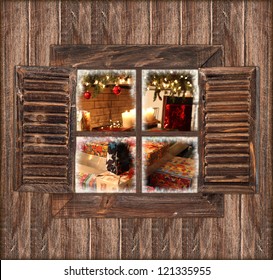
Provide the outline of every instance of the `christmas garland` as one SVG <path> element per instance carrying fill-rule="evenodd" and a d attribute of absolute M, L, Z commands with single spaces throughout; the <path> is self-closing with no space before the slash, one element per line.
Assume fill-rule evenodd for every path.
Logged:
<path fill-rule="evenodd" d="M 113 93 L 117 95 L 119 95 L 121 91 L 121 89 L 120 85 L 124 85 L 131 86 L 132 76 L 130 73 L 110 72 L 107 73 L 100 74 L 96 73 L 93 74 L 89 73 L 87 74 L 82 76 L 81 80 L 81 84 L 83 89 L 84 97 L 88 100 L 91 96 L 91 91 L 92 93 L 92 98 L 94 98 L 98 96 L 106 87 L 110 87 Z"/>
<path fill-rule="evenodd" d="M 171 71 L 169 72 L 149 72 L 149 73 L 146 78 L 146 82 L 147 90 L 154 90 L 154 94 L 153 101 L 155 101 L 158 97 L 160 101 L 162 98 L 160 95 L 161 91 L 165 91 L 165 94 L 169 93 L 170 96 L 180 96 L 185 97 L 185 95 L 186 91 L 190 91 L 192 93 L 193 89 L 192 82 L 192 76 L 189 74 L 179 72 Z"/>

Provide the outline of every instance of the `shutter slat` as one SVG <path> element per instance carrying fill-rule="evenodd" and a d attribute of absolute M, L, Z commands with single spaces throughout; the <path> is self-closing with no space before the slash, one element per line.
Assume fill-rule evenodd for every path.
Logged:
<path fill-rule="evenodd" d="M 71 119 L 71 108 L 74 103 L 75 79 L 75 75 L 71 69 L 62 69 L 46 67 L 17 67 L 17 80 L 18 96 L 17 100 L 18 108 L 18 116 L 17 169 L 18 173 L 17 180 L 18 190 L 23 191 L 58 192 L 71 192 L 73 188 L 73 158 L 71 152 L 71 143 L 70 139 L 73 125 L 70 123 Z"/>
<path fill-rule="evenodd" d="M 256 164 L 252 164 L 255 159 L 255 152 L 250 148 L 255 142 L 255 109 L 255 83 L 256 69 L 252 67 L 238 68 L 225 67 L 221 68 L 200 69 L 200 77 L 202 88 L 202 111 L 201 152 L 202 161 L 201 174 L 201 183 L 203 192 L 214 192 L 227 193 L 231 192 L 244 193 L 254 192 L 256 185 L 255 170 Z"/>
<path fill-rule="evenodd" d="M 238 162 L 247 164 L 249 161 L 249 154 L 226 154 L 220 153 L 218 154 L 206 154 L 206 163 L 211 164 L 231 163 L 238 163 Z"/>
<path fill-rule="evenodd" d="M 49 125 L 45 124 L 24 124 L 23 127 L 23 132 L 28 133 L 38 133 L 42 134 L 45 133 L 52 134 L 50 133 L 55 134 L 65 135 L 67 132 L 67 125 L 61 124 L 58 125 L 58 124 Z"/>
<path fill-rule="evenodd" d="M 204 145 L 204 149 L 206 153 L 206 154 L 217 153 L 245 153 L 249 154 L 249 147 L 248 143 L 212 143 L 208 143 Z"/>
<path fill-rule="evenodd" d="M 221 122 L 225 121 L 226 122 L 244 122 L 244 121 L 248 122 L 249 120 L 249 113 L 247 112 L 239 112 L 241 113 L 236 112 L 230 113 L 223 112 L 216 113 L 208 112 L 208 110 L 206 110 L 205 119 L 206 123 L 211 122 Z"/>
<path fill-rule="evenodd" d="M 32 144 L 34 145 L 24 145 L 23 150 L 24 153 L 27 154 L 37 154 L 37 156 L 40 156 L 44 154 L 50 154 L 54 155 L 58 154 L 63 155 L 67 155 L 69 154 L 69 150 L 67 149 L 67 145 L 38 145 Z"/>
<path fill-rule="evenodd" d="M 27 155 L 27 154 L 23 156 L 23 164 L 27 164 L 29 165 L 34 164 L 41 165 L 45 164 L 46 165 L 51 165 L 53 164 L 57 166 L 62 165 L 66 165 L 68 161 L 68 156 L 62 155 L 43 155 L 43 157 L 35 155 Z"/>
<path fill-rule="evenodd" d="M 26 112 L 46 113 L 66 113 L 68 116 L 68 104 L 45 103 L 31 102 L 25 102 L 23 106 L 23 111 Z"/>
<path fill-rule="evenodd" d="M 67 172 L 67 166 L 57 166 L 59 167 L 53 166 L 35 166 L 37 165 L 32 166 L 24 165 L 23 174 L 23 176 L 26 176 L 35 174 L 35 176 L 48 177 L 65 177 Z"/>
<path fill-rule="evenodd" d="M 54 91 L 49 92 L 31 91 L 25 91 L 24 98 L 24 100 L 28 101 L 49 102 L 65 103 L 69 102 L 69 97 L 66 92 L 52 92 Z"/>
<path fill-rule="evenodd" d="M 24 115 L 24 120 L 23 118 L 24 123 L 29 123 L 33 122 L 36 123 L 55 124 L 53 123 L 60 124 L 67 124 L 68 120 L 68 118 L 67 114 L 50 114 L 32 113 L 27 113 L 27 111 Z"/>
<path fill-rule="evenodd" d="M 249 107 L 249 103 L 247 101 L 245 102 L 230 102 L 224 101 L 226 102 L 208 102 L 206 108 L 207 112 L 245 112 L 247 111 Z"/>
<path fill-rule="evenodd" d="M 66 137 L 62 135 L 45 135 L 41 134 L 35 135 L 29 134 L 25 134 L 24 139 L 23 137 L 23 142 L 26 143 L 46 144 L 66 144 L 67 142 L 67 137 Z"/>
<path fill-rule="evenodd" d="M 249 134 L 247 133 L 229 133 L 226 132 L 222 133 L 207 133 L 205 136 L 205 142 L 208 143 L 221 143 L 230 142 L 228 143 L 235 142 L 248 142 L 249 138 Z"/>
<path fill-rule="evenodd" d="M 249 130 L 249 123 L 245 122 L 221 122 L 213 123 L 209 122 L 206 124 L 205 131 L 207 133 L 224 133 L 222 132 L 229 133 L 241 133 L 248 132 Z"/>

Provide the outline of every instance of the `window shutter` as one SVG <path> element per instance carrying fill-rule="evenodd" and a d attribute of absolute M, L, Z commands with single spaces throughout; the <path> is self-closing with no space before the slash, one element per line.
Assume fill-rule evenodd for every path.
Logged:
<path fill-rule="evenodd" d="M 256 113 L 258 95 L 256 91 L 256 67 L 218 67 L 216 68 L 200 68 L 201 107 L 201 136 L 200 140 L 201 154 L 200 168 L 201 172 L 201 188 L 203 192 L 226 193 L 252 193 L 256 191 L 257 180 L 256 175 L 257 170 L 256 159 L 257 143 L 258 135 Z"/>
<path fill-rule="evenodd" d="M 74 122 L 72 116 L 74 108 L 75 75 L 72 69 L 45 67 L 19 67 L 16 68 L 16 83 L 17 87 L 16 104 L 17 115 L 16 144 L 16 190 L 21 191 L 52 192 L 56 193 L 67 192 L 71 192 L 73 188 L 74 165 L 73 160 L 73 136 Z"/>

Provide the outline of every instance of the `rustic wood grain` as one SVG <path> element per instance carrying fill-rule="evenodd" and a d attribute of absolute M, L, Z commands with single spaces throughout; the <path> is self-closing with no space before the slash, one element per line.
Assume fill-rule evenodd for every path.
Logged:
<path fill-rule="evenodd" d="M 61 12 L 60 25 L 61 23 L 60 29 L 61 33 L 60 36 L 60 40 L 61 44 L 83 44 L 90 43 L 91 39 L 91 21 L 92 19 L 91 12 L 92 14 L 90 2 L 86 1 L 75 1 L 71 0 L 69 1 L 61 1 Z"/>
<path fill-rule="evenodd" d="M 53 219 L 50 226 L 50 230 L 48 233 L 48 249 L 49 259 L 66 259 L 70 260 L 77 259 L 91 259 L 91 247 L 90 234 L 91 236 L 90 227 L 90 221 L 87 219 Z"/>
<path fill-rule="evenodd" d="M 213 67 L 201 69 L 200 71 L 202 87 L 201 95 L 202 105 L 202 111 L 201 148 L 202 165 L 201 168 L 201 184 L 203 191 L 222 192 L 226 193 L 230 192 L 241 193 L 239 192 L 253 193 L 256 189 L 256 171 L 257 167 L 256 160 L 257 154 L 256 136 L 258 132 L 258 128 L 256 124 L 256 99 L 258 99 L 259 93 L 256 89 L 256 71 L 255 67 Z M 248 91 L 248 95 L 244 95 L 240 101 L 236 101 L 227 99 L 223 102 L 213 100 L 207 101 L 206 96 L 207 92 L 219 92 L 226 96 L 232 96 L 230 92 L 234 94 L 235 90 L 241 90 Z M 238 127 L 238 122 L 233 122 L 228 119 L 217 119 L 217 114 L 223 114 L 232 115 L 235 112 L 248 115 L 244 123 L 244 131 Z M 235 162 L 230 163 L 230 156 L 225 162 L 225 155 L 228 153 L 227 146 L 230 150 L 230 146 L 235 144 L 239 154 L 234 154 Z M 222 163 L 214 163 L 207 160 L 207 156 L 216 153 L 222 156 Z M 247 161 L 238 155 L 244 152 L 248 156 Z M 229 128 L 219 132 L 223 128 L 223 121 Z M 236 127 L 236 131 L 230 132 L 230 126 Z M 211 113 L 216 118 L 211 122 Z M 245 150 L 246 142 L 248 144 L 246 152 Z M 211 127 L 215 128 L 212 131 Z"/>
<path fill-rule="evenodd" d="M 272 248 L 272 160 L 272 65 L 272 1 L 247 1 L 245 9 L 245 61 L 246 65 L 257 65 L 260 70 L 260 82 L 258 85 L 260 88 L 260 112 L 258 116 L 260 125 L 259 138 L 258 136 L 260 150 L 259 161 L 259 171 L 258 178 L 259 182 L 258 189 L 259 195 L 251 196 L 243 195 L 241 200 L 242 210 L 241 220 L 242 224 L 241 228 L 242 232 L 241 245 L 241 258 L 248 259 L 263 259 L 267 256 L 273 257 Z"/>
<path fill-rule="evenodd" d="M 17 126 L 18 130 L 17 134 L 17 152 L 16 156 L 17 166 L 17 175 L 16 190 L 23 191 L 27 191 L 64 192 L 73 190 L 72 177 L 74 173 L 71 168 L 73 164 L 71 163 L 73 156 L 70 152 L 72 143 L 67 139 L 70 139 L 70 125 L 73 129 L 75 116 L 71 117 L 71 106 L 74 102 L 74 95 L 75 85 L 71 76 L 72 70 L 63 68 L 57 69 L 46 67 L 17 67 L 18 80 L 17 81 L 17 105 L 18 115 Z M 24 160 L 24 156 L 31 157 L 43 157 L 43 155 L 56 157 L 58 155 L 67 156 L 67 161 L 62 165 L 53 163 L 37 162 L 34 164 Z M 66 123 L 61 123 L 55 122 L 55 124 L 39 123 L 40 119 L 45 119 L 44 114 L 60 114 L 66 117 Z M 35 123 L 26 121 L 25 114 L 29 115 L 29 113 L 38 115 Z M 30 137 L 35 137 L 34 141 L 29 140 Z M 38 93 L 44 97 L 37 98 Z M 56 101 L 52 96 L 57 96 Z M 55 180 L 56 184 L 52 184 Z"/>
<path fill-rule="evenodd" d="M 135 218 L 133 219 L 121 219 L 121 259 L 152 259 L 152 218 Z"/>
<path fill-rule="evenodd" d="M 152 236 L 151 232 L 152 224 L 152 219 L 135 218 L 135 219 L 121 219 L 120 237 L 121 259 L 152 259 Z M 149 1 L 126 1 L 126 12 L 122 13 L 125 19 L 125 30 L 123 31 L 126 35 L 125 40 L 126 44 L 148 44 L 150 40 L 149 26 L 150 24 L 150 5 Z M 136 99 L 138 111 L 137 114 L 137 120 L 139 124 L 141 121 L 141 99 Z M 141 176 L 138 176 L 138 190 L 141 190 Z M 140 82 L 137 86 L 137 92 L 141 93 L 141 85 Z M 136 139 L 140 143 L 141 139 Z M 136 164 L 140 164 L 139 159 Z M 137 75 L 141 74 L 138 70 Z"/>
<path fill-rule="evenodd" d="M 129 45 L 125 48 L 120 45 L 63 45 L 55 45 L 51 46 L 50 60 L 52 66 L 61 66 L 92 69 L 115 68 L 124 68 L 125 64 L 128 69 L 137 67 L 146 68 L 169 69 L 171 63 L 172 68 L 182 68 L 191 69 L 199 67 L 207 62 L 207 60 L 219 50 L 220 46 L 204 46 L 200 45 L 192 46 L 180 46 L 165 44 L 167 45 Z"/>
<path fill-rule="evenodd" d="M 182 44 L 203 44 L 207 45 L 211 43 L 211 24 L 212 26 L 211 18 L 212 14 L 211 7 L 211 1 L 182 1 L 181 10 L 182 27 L 181 34 L 181 40 Z M 182 245 L 179 252 L 182 259 L 201 259 L 201 242 L 207 242 L 208 240 L 207 234 L 203 234 L 201 230 L 203 223 L 207 225 L 207 219 L 188 218 L 182 220 L 182 229 L 181 233 L 182 239 Z M 223 53 L 221 46 L 219 46 L 215 53 L 202 64 L 201 67 L 220 66 L 222 65 Z M 176 234 L 171 239 L 177 239 Z M 208 232 L 214 228 L 207 228 Z M 220 41 L 219 45 L 221 45 Z M 199 122 L 200 124 L 200 117 Z"/>
<path fill-rule="evenodd" d="M 104 219 L 91 219 L 90 231 L 91 233 L 90 240 L 91 244 L 90 257 L 92 259 L 100 259 L 105 260 L 110 259 L 121 259 L 121 253 L 120 249 L 121 243 L 120 237 L 121 238 L 121 219 L 108 219 L 102 218 Z"/>
<path fill-rule="evenodd" d="M 12 192 L 13 186 L 10 176 L 1 176 L 1 258 L 30 258 L 34 249 L 35 258 L 49 257 L 54 259 L 104 257 L 108 252 L 111 258 L 151 258 L 156 255 L 160 258 L 160 250 L 167 256 L 192 259 L 196 258 L 247 259 L 272 259 L 272 183 L 272 101 L 272 55 L 269 51 L 272 47 L 272 1 L 196 1 L 181 1 L 180 6 L 179 25 L 184 29 L 169 36 L 169 38 L 179 38 L 178 44 L 184 43 L 197 44 L 223 44 L 225 48 L 225 66 L 259 65 L 261 69 L 261 119 L 260 148 L 262 152 L 260 159 L 259 193 L 255 195 L 242 195 L 242 205 L 239 195 L 225 195 L 225 217 L 220 219 L 195 219 L 189 218 L 175 219 L 176 223 L 165 222 L 166 227 L 162 235 L 156 230 L 151 231 L 151 219 L 136 219 L 131 223 L 127 220 L 122 220 L 122 224 L 105 219 L 100 220 L 104 227 L 95 223 L 90 227 L 90 220 L 82 219 L 53 219 L 47 230 L 42 225 L 47 225 L 47 218 L 42 218 L 46 203 L 39 207 L 32 204 L 40 195 Z M 125 42 L 120 40 L 127 40 L 124 35 L 116 34 L 116 42 L 113 34 L 107 35 L 109 16 L 109 1 L 85 1 L 72 3 L 60 2 L 61 10 L 58 16 L 59 29 L 48 29 L 49 21 L 39 19 L 46 16 L 35 17 L 35 10 L 42 5 L 50 10 L 44 10 L 46 14 L 55 14 L 51 24 L 56 26 L 57 4 L 51 1 L 24 2 L 20 1 L 1 1 L 2 34 L 1 49 L 2 64 L 1 93 L 1 114 L 1 170 L 5 170 L 5 174 L 11 174 L 13 160 L 10 156 L 14 142 L 12 133 L 13 125 L 12 100 L 14 66 L 20 64 L 46 64 L 49 60 L 47 50 L 50 43 L 81 43 L 144 43 L 152 41 L 150 32 L 138 30 L 139 18 L 133 20 L 138 22 L 131 30 L 129 26 L 124 29 L 129 39 Z M 127 10 L 138 6 L 134 2 L 143 4 L 142 8 L 146 13 L 146 6 L 151 6 L 149 1 L 127 1 Z M 154 29 L 154 33 L 166 32 L 168 23 L 172 26 L 177 26 L 176 19 L 165 19 L 163 31 Z M 158 241 L 163 240 L 167 247 L 162 251 L 162 245 L 156 252 L 152 243 L 153 239 Z M 39 220 L 30 232 L 31 222 L 35 217 Z M 128 232 L 128 238 L 122 237 L 122 228 Z M 115 232 L 108 238 L 104 238 L 113 228 Z M 150 23 L 152 19 L 149 14 L 144 25 Z M 161 34 L 158 40 L 165 44 L 165 40 Z M 90 244 L 90 228 L 94 235 Z M 177 247 L 171 244 L 178 237 Z M 31 246 L 31 242 L 34 237 L 36 246 Z M 30 36 L 29 27 L 34 30 Z M 85 8 L 77 8 L 85 4 Z M 177 232 L 176 236 L 170 232 Z M 132 225 L 136 226 L 130 231 Z M 80 247 L 76 247 L 79 241 Z M 97 249 L 101 252 L 92 251 Z M 91 29 L 89 24 L 91 19 Z M 182 235 L 180 229 L 182 225 Z"/>
<path fill-rule="evenodd" d="M 212 35 L 210 31 L 212 23 L 211 20 L 211 1 L 207 0 L 202 0 L 200 1 L 181 1 L 181 9 L 182 33 L 181 40 L 182 44 L 190 45 L 193 44 L 210 44 Z M 219 44 L 223 44 L 220 41 Z"/>
<path fill-rule="evenodd" d="M 224 52 L 224 66 L 243 66 L 244 58 L 244 53 L 243 49 L 244 43 L 244 1 L 212 1 L 211 6 L 212 10 L 211 35 L 211 44 L 222 44 Z M 225 212 L 226 214 L 223 219 L 219 220 L 213 219 L 212 221 L 202 228 L 202 233 L 211 232 L 215 234 L 210 236 L 213 240 L 202 238 L 200 242 L 202 247 L 206 247 L 216 241 L 215 250 L 209 253 L 212 258 L 217 258 L 238 259 L 240 254 L 241 247 L 240 246 L 241 231 L 240 218 L 241 211 L 240 199 L 240 195 L 231 194 L 233 195 L 225 195 Z M 239 116 L 239 121 L 247 120 L 245 115 L 238 116 L 242 113 L 235 113 L 231 115 L 234 122 Z M 238 154 L 238 147 L 234 146 L 230 146 L 230 153 L 233 149 Z M 226 120 L 229 119 L 225 114 L 219 117 Z M 216 115 L 212 114 L 210 119 L 215 120 Z M 202 251 L 201 257 L 205 256 Z M 228 151 L 228 146 L 224 148 Z M 232 31 L 236 29 L 236 33 Z M 231 41 L 233 45 L 231 47 Z"/>
<path fill-rule="evenodd" d="M 181 28 L 181 16 L 180 9 L 181 1 L 177 1 L 173 0 L 169 1 L 164 1 L 158 0 L 160 1 L 150 1 L 150 43 L 155 45 L 160 44 L 179 44 L 181 41 L 181 35 L 179 31 Z"/>
<path fill-rule="evenodd" d="M 225 57 L 224 62 L 226 66 L 244 66 L 244 48 L 242 47 L 244 44 L 245 19 L 244 12 L 244 1 L 213 1 L 212 6 L 212 11 L 213 15 L 212 20 L 212 32 L 211 36 L 213 44 L 222 44 L 226 53 L 229 53 Z"/>
<path fill-rule="evenodd" d="M 67 218 L 71 217 L 75 218 L 98 217 L 118 217 L 122 218 L 147 217 L 175 218 L 184 217 L 219 217 L 223 216 L 223 196 L 211 195 L 207 196 L 200 194 L 191 194 L 185 195 L 177 194 L 175 199 L 173 195 L 167 194 L 136 194 L 94 194 L 90 195 L 82 194 L 75 194 L 64 206 L 61 210 L 59 204 L 64 204 L 59 194 L 52 197 L 52 209 L 60 209 L 58 213 L 54 216 L 57 218 Z M 63 199 L 66 199 L 66 194 Z"/>
<path fill-rule="evenodd" d="M 14 83 L 14 66 L 19 63 L 24 64 L 28 64 L 28 2 L 1 1 L 1 38 L 5 38 L 1 43 L 1 136 L 1 228 L 1 259 L 27 259 L 31 257 L 30 238 L 30 213 L 29 208 L 30 198 L 30 194 L 19 194 L 13 192 L 13 180 L 14 168 L 13 170 L 14 162 L 13 153 L 15 145 L 14 132 L 14 115 L 13 111 Z"/>
<path fill-rule="evenodd" d="M 55 44 L 59 42 L 59 1 L 42 1 L 37 0 L 29 2 L 29 27 L 28 31 L 29 39 L 29 65 L 45 66 L 48 65 L 49 60 L 49 53 L 48 44 Z M 48 24 L 43 24 L 46 22 Z"/>

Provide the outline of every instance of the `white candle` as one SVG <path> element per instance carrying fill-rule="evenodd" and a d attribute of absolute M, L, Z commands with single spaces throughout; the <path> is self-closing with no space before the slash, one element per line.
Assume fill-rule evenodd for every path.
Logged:
<path fill-rule="evenodd" d="M 132 120 L 131 113 L 127 111 L 123 113 L 122 114 L 123 127 L 125 128 L 129 128 L 132 127 Z"/>
<path fill-rule="evenodd" d="M 152 108 L 147 108 L 145 114 L 145 118 L 146 122 L 150 122 L 154 121 L 154 109 Z"/>
<path fill-rule="evenodd" d="M 136 109 L 131 109 L 130 112 L 133 126 L 134 124 L 135 126 L 136 116 Z"/>
<path fill-rule="evenodd" d="M 191 92 L 187 90 L 185 93 L 185 97 L 192 97 L 192 93 Z"/>

